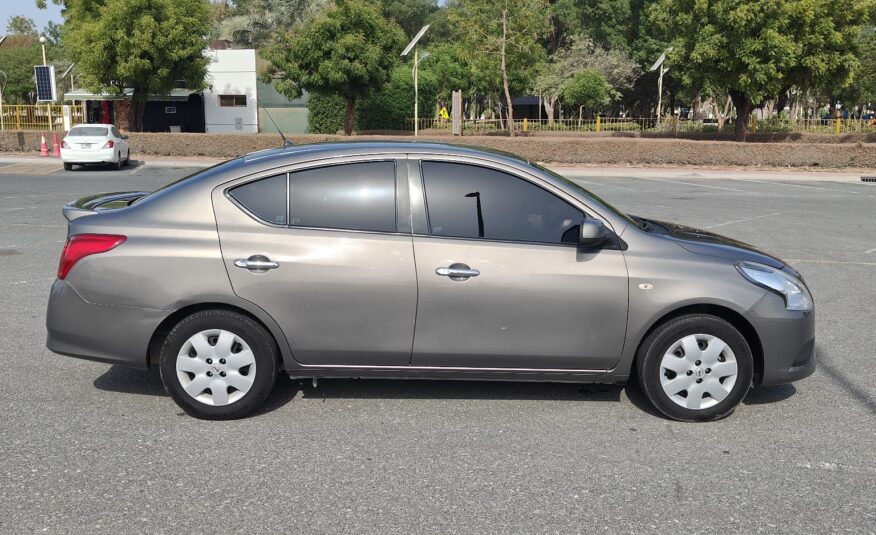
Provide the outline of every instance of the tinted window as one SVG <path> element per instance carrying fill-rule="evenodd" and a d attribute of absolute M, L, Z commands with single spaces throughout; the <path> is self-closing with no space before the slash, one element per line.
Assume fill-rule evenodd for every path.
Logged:
<path fill-rule="evenodd" d="M 271 224 L 286 225 L 287 174 L 282 174 L 241 185 L 230 191 L 231 196 L 254 215 Z"/>
<path fill-rule="evenodd" d="M 581 212 L 556 196 L 529 182 L 506 173 L 477 166 L 440 162 L 422 162 L 431 234 L 441 236 L 551 243 L 577 243 L 578 226 L 585 216 Z"/>
<path fill-rule="evenodd" d="M 391 232 L 396 230 L 395 168 L 394 162 L 366 162 L 309 169 L 292 173 L 290 183 L 290 225 L 298 226 Z"/>

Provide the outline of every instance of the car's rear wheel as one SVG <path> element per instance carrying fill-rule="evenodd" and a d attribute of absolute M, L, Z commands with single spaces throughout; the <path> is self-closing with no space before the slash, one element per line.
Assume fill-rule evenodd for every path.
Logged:
<path fill-rule="evenodd" d="M 122 167 L 123 163 L 120 151 L 117 155 L 117 157 L 116 161 L 112 163 L 112 167 L 116 170 L 120 170 Z"/>
<path fill-rule="evenodd" d="M 710 315 L 696 314 L 675 318 L 655 328 L 641 344 L 637 357 L 637 369 L 639 385 L 650 402 L 662 413 L 672 419 L 683 421 L 707 421 L 720 419 L 732 413 L 749 390 L 753 376 L 753 357 L 746 338 L 732 325 L 723 319 Z"/>
<path fill-rule="evenodd" d="M 123 159 L 123 164 L 125 167 L 129 166 L 130 162 L 130 150 L 128 150 L 128 153 L 127 151 L 124 161 Z"/>
<path fill-rule="evenodd" d="M 195 313 L 179 322 L 166 337 L 160 353 L 160 372 L 165 388 L 177 404 L 192 416 L 205 419 L 232 419 L 246 416 L 258 408 L 270 394 L 276 379 L 278 354 L 274 340 L 262 326 L 246 316 L 226 310 L 209 310 Z"/>
<path fill-rule="evenodd" d="M 64 170 L 67 171 L 71 171 L 73 168 L 73 164 L 71 163 L 63 163 Z"/>

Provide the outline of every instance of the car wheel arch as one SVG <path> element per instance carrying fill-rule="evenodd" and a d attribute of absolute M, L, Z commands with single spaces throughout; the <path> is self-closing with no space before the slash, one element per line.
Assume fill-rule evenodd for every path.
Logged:
<path fill-rule="evenodd" d="M 273 320 L 246 308 L 232 304 L 220 302 L 200 302 L 184 306 L 171 313 L 156 327 L 149 341 L 146 358 L 149 368 L 158 364 L 162 345 L 168 333 L 183 319 L 195 313 L 207 310 L 225 310 L 241 314 L 253 320 L 267 331 L 271 336 L 279 351 L 281 357 L 280 370 L 287 369 L 287 365 L 292 359 L 291 350 L 283 333 Z"/>
<path fill-rule="evenodd" d="M 720 318 L 728 322 L 744 336 L 751 350 L 754 366 L 754 384 L 759 384 L 763 375 L 764 363 L 764 354 L 760 337 L 751 323 L 741 314 L 732 308 L 712 303 L 697 303 L 682 306 L 667 312 L 652 323 L 642 334 L 638 340 L 632 364 L 634 366 L 642 344 L 655 329 L 678 317 L 694 314 L 706 314 Z"/>

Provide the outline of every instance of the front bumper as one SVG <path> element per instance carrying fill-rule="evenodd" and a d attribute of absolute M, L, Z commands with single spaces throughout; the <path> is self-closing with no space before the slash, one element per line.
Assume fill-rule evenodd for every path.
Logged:
<path fill-rule="evenodd" d="M 92 163 L 114 163 L 118 161 L 118 156 L 115 148 L 90 150 L 85 150 L 66 148 L 61 148 L 61 160 L 65 163 L 75 163 L 79 164 Z"/>
<path fill-rule="evenodd" d="M 47 348 L 53 352 L 68 356 L 140 368 L 148 367 L 148 347 L 150 339 L 161 322 L 170 312 L 161 310 L 94 304 L 85 301 L 65 280 L 55 280 L 51 290 L 46 317 L 47 337 Z"/>
<path fill-rule="evenodd" d="M 758 333 L 763 353 L 763 367 L 756 380 L 759 385 L 772 385 L 788 383 L 808 377 L 815 371 L 815 318 L 814 309 L 808 312 L 792 311 L 787 310 L 782 298 L 771 292 L 767 292 L 749 311 L 746 316 Z"/>

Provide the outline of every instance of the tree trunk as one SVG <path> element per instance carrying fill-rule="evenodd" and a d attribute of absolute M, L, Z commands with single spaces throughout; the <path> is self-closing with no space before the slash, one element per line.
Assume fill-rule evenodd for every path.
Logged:
<path fill-rule="evenodd" d="M 348 136 L 352 135 L 354 127 L 355 121 L 355 97 L 348 97 L 346 102 L 346 106 L 344 120 L 344 134 Z"/>
<path fill-rule="evenodd" d="M 556 97 L 550 96 L 543 99 L 543 103 L 544 107 L 547 117 L 547 125 L 554 125 L 554 114 L 555 106 L 557 101 Z"/>
<path fill-rule="evenodd" d="M 784 87 L 779 93 L 775 103 L 775 112 L 779 117 L 789 102 L 789 97 L 790 87 Z"/>
<path fill-rule="evenodd" d="M 144 128 L 145 111 L 147 102 L 148 93 L 140 89 L 135 89 L 132 96 L 131 107 L 128 118 L 128 130 L 131 132 L 142 132 Z"/>
<path fill-rule="evenodd" d="M 692 101 L 692 114 L 691 118 L 693 121 L 697 121 L 701 119 L 701 111 L 702 103 L 699 91 L 694 94 Z"/>
<path fill-rule="evenodd" d="M 508 10 L 502 10 L 502 22 L 503 32 L 500 49 L 501 61 L 501 67 L 504 91 L 507 104 L 507 123 L 510 136 L 514 138 L 515 134 L 513 116 L 513 106 L 510 91 L 506 64 L 507 24 Z"/>
<path fill-rule="evenodd" d="M 737 115 L 735 126 L 735 140 L 739 142 L 745 142 L 748 128 L 748 124 L 752 109 L 752 103 L 750 98 L 747 93 L 735 90 L 730 90 L 730 96 L 736 109 Z"/>

